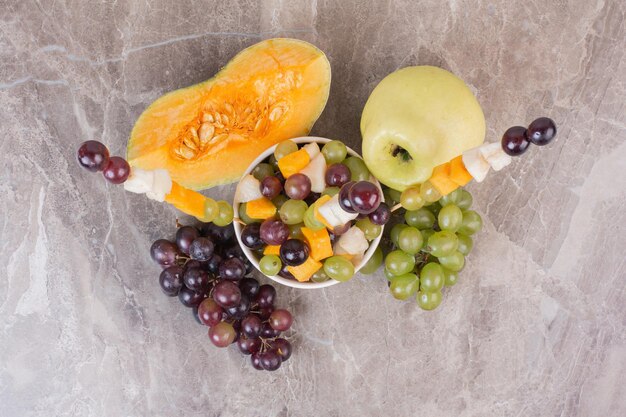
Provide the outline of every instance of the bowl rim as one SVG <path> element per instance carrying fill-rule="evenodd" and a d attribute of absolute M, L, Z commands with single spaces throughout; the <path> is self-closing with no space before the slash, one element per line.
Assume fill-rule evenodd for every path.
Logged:
<path fill-rule="evenodd" d="M 259 262 L 250 249 L 243 244 L 241 237 L 242 226 L 238 221 L 233 222 L 236 237 L 239 244 L 246 257 L 259 272 L 265 276 L 278 283 L 292 288 L 309 289 L 315 289 L 324 288 L 341 283 L 331 278 L 326 281 L 318 283 L 309 281 L 305 282 L 301 282 L 281 277 L 277 275 L 272 276 L 264 274 L 260 269 Z M 366 264 L 373 255 L 381 240 L 384 228 L 381 228 L 381 233 L 376 238 L 372 240 L 360 263 L 355 268 L 355 274 Z M 256 166 L 273 153 L 278 144 L 275 144 L 264 151 L 249 165 L 240 179 L 237 183 L 237 188 L 240 181 L 253 170 Z M 290 139 L 298 144 L 309 143 L 314 142 L 320 144 L 325 144 L 332 141 L 332 139 L 314 136 L 304 136 Z M 238 208 L 241 203 L 234 197 L 232 204 L 235 218 L 239 218 Z M 346 145 L 348 155 L 363 159 L 358 153 Z M 381 202 L 384 202 L 381 186 L 377 179 L 372 176 L 370 177 L 381 191 Z"/>

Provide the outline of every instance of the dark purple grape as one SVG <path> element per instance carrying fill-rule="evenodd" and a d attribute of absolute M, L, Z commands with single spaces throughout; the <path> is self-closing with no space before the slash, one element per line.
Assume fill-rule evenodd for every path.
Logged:
<path fill-rule="evenodd" d="M 258 370 L 264 370 L 262 366 L 261 367 L 261 362 L 260 357 L 261 353 L 260 352 L 256 352 L 251 355 L 251 362 L 253 367 Z"/>
<path fill-rule="evenodd" d="M 131 172 L 128 162 L 124 159 L 115 155 L 114 157 L 109 158 L 109 161 L 103 171 L 103 175 L 107 181 L 113 184 L 120 184 L 126 181 Z"/>
<path fill-rule="evenodd" d="M 193 291 L 201 293 L 206 293 L 209 289 L 211 280 L 208 274 L 205 270 L 198 268 L 186 268 L 183 277 L 184 282 L 185 286 Z"/>
<path fill-rule="evenodd" d="M 260 337 L 268 339 L 277 337 L 279 336 L 281 332 L 271 327 L 269 323 L 263 323 L 260 334 Z"/>
<path fill-rule="evenodd" d="M 242 250 L 240 246 L 237 242 L 235 242 L 223 248 L 223 257 L 227 259 L 233 258 L 237 258 L 243 261 L 244 260 L 246 259 L 245 255 Z"/>
<path fill-rule="evenodd" d="M 211 238 L 215 243 L 224 243 L 234 237 L 234 229 L 232 225 L 224 226 L 218 226 L 212 223 L 205 223 L 202 227 L 202 236 Z"/>
<path fill-rule="evenodd" d="M 255 300 L 259 307 L 263 308 L 264 307 L 269 307 L 273 306 L 274 300 L 276 296 L 276 291 L 274 287 L 270 285 L 266 284 L 260 286 L 259 291 Z"/>
<path fill-rule="evenodd" d="M 217 347 L 226 347 L 232 343 L 233 343 L 236 338 L 237 334 L 232 324 L 222 321 L 214 326 L 210 327 L 208 332 L 210 341 Z"/>
<path fill-rule="evenodd" d="M 288 239 L 290 234 L 290 230 L 288 226 L 281 221 L 276 219 L 267 219 L 261 224 L 260 229 L 260 237 L 266 244 L 271 245 L 280 245 Z"/>
<path fill-rule="evenodd" d="M 268 176 L 261 181 L 260 188 L 262 195 L 270 199 L 274 198 L 280 194 L 283 188 L 281 181 L 277 177 L 273 176 Z"/>
<path fill-rule="evenodd" d="M 283 184 L 285 183 L 285 178 L 281 171 L 279 169 L 274 176 Z"/>
<path fill-rule="evenodd" d="M 239 287 L 242 293 L 248 295 L 251 299 L 255 299 L 259 291 L 260 285 L 256 279 L 248 277 L 243 279 L 239 281 Z"/>
<path fill-rule="evenodd" d="M 208 272 L 215 276 L 219 274 L 219 266 L 223 259 L 219 254 L 215 253 L 211 256 L 211 257 L 206 263 L 206 268 Z"/>
<path fill-rule="evenodd" d="M 290 312 L 284 309 L 277 309 L 272 312 L 269 318 L 269 323 L 272 328 L 278 331 L 287 331 L 291 326 L 293 321 L 293 317 Z"/>
<path fill-rule="evenodd" d="M 271 350 L 272 350 L 279 354 L 283 362 L 287 361 L 290 357 L 292 353 L 292 347 L 289 341 L 283 338 L 276 338 L 278 339 L 268 341 Z"/>
<path fill-rule="evenodd" d="M 517 156 L 523 154 L 528 148 L 531 142 L 528 139 L 526 135 L 527 130 L 523 127 L 519 126 L 509 127 L 502 137 L 501 144 L 504 152 L 511 156 Z"/>
<path fill-rule="evenodd" d="M 198 307 L 192 307 L 192 314 L 194 318 L 197 323 L 203 325 L 203 324 L 200 320 L 198 314 Z"/>
<path fill-rule="evenodd" d="M 244 335 L 249 338 L 254 338 L 258 337 L 261 331 L 262 327 L 262 321 L 256 314 L 250 314 L 242 320 L 241 325 L 241 329 Z"/>
<path fill-rule="evenodd" d="M 309 254 L 309 250 L 307 245 L 302 241 L 298 239 L 289 239 L 282 244 L 281 243 L 280 252 L 280 257 L 284 264 L 291 266 L 297 266 L 303 264 L 307 259 Z"/>
<path fill-rule="evenodd" d="M 199 237 L 192 242 L 189 247 L 189 255 L 192 259 L 200 261 L 208 261 L 214 253 L 215 247 L 212 241 L 208 238 L 203 237 Z"/>
<path fill-rule="evenodd" d="M 309 207 L 317 201 L 321 196 L 321 193 L 311 192 L 304 200 L 307 204 Z"/>
<path fill-rule="evenodd" d="M 199 305 L 205 297 L 205 294 L 196 292 L 188 288 L 183 286 L 180 291 L 178 295 L 180 302 L 186 307 L 194 307 Z"/>
<path fill-rule="evenodd" d="M 295 279 L 294 275 L 288 270 L 288 265 L 284 264 L 278 273 L 279 276 L 288 279 Z"/>
<path fill-rule="evenodd" d="M 250 301 L 247 295 L 243 294 L 241 296 L 241 300 L 239 304 L 233 307 L 226 309 L 226 314 L 230 317 L 236 319 L 241 319 L 247 316 L 249 312 L 250 308 Z"/>
<path fill-rule="evenodd" d="M 109 162 L 109 152 L 106 146 L 100 142 L 91 140 L 82 143 L 77 152 L 77 158 L 79 165 L 91 172 L 103 171 Z"/>
<path fill-rule="evenodd" d="M 253 354 L 259 351 L 262 345 L 261 339 L 257 338 L 252 338 L 240 337 L 237 342 L 239 349 L 244 355 L 248 355 Z"/>
<path fill-rule="evenodd" d="M 206 268 L 206 264 L 207 263 L 189 259 L 185 262 L 184 267 L 185 270 L 192 268 L 199 268 L 205 270 Z"/>
<path fill-rule="evenodd" d="M 269 371 L 274 371 L 280 368 L 282 361 L 280 355 L 276 352 L 270 350 L 260 354 L 260 363 L 263 369 Z"/>
<path fill-rule="evenodd" d="M 238 319 L 234 321 L 233 320 L 232 325 L 236 333 L 235 339 L 234 339 L 232 343 L 233 343 L 237 342 L 241 335 L 241 320 Z"/>
<path fill-rule="evenodd" d="M 390 219 L 391 215 L 390 209 L 386 203 L 381 202 L 377 209 L 369 214 L 369 218 L 372 223 L 383 226 L 383 225 L 387 224 Z"/>
<path fill-rule="evenodd" d="M 210 298 L 206 298 L 199 304 L 198 309 L 198 316 L 201 323 L 208 326 L 213 326 L 222 321 L 224 312 L 223 308 L 218 305 L 214 300 Z"/>
<path fill-rule="evenodd" d="M 151 256 L 154 261 L 160 265 L 164 267 L 172 266 L 176 263 L 176 259 L 178 254 L 178 250 L 177 246 L 173 243 L 167 240 L 163 239 L 159 239 L 152 244 L 150 251 Z"/>
<path fill-rule="evenodd" d="M 176 235 L 176 243 L 180 251 L 185 254 L 189 255 L 189 248 L 191 244 L 196 238 L 200 237 L 200 233 L 195 227 L 189 226 L 183 226 L 178 229 Z"/>
<path fill-rule="evenodd" d="M 159 278 L 159 283 L 163 292 L 167 295 L 172 297 L 178 295 L 179 292 L 183 285 L 183 269 L 178 266 L 170 266 L 162 271 Z"/>
<path fill-rule="evenodd" d="M 254 271 L 254 267 L 251 262 L 247 259 L 244 260 L 245 270 L 245 275 L 249 275 L 250 274 Z"/>
<path fill-rule="evenodd" d="M 296 200 L 304 200 L 309 194 L 311 190 L 311 182 L 309 178 L 305 174 L 297 173 L 290 176 L 285 182 L 284 190 L 286 195 L 290 198 Z"/>
<path fill-rule="evenodd" d="M 336 163 L 329 166 L 326 171 L 325 176 L 325 181 L 327 185 L 340 187 L 347 183 L 351 180 L 351 173 L 348 167 L 341 163 Z"/>
<path fill-rule="evenodd" d="M 215 302 L 222 307 L 226 309 L 239 305 L 242 296 L 241 292 L 239 288 L 236 284 L 231 281 L 222 280 L 215 285 L 212 296 Z"/>
<path fill-rule="evenodd" d="M 271 306 L 259 307 L 259 317 L 263 320 L 268 320 L 271 314 L 274 310 L 274 309 L 273 305 L 269 305 Z"/>
<path fill-rule="evenodd" d="M 349 192 L 352 186 L 357 183 L 353 181 L 350 181 L 342 186 L 338 195 L 338 201 L 341 208 L 345 211 L 349 213 L 357 213 L 352 206 L 349 197 Z"/>
<path fill-rule="evenodd" d="M 368 181 L 359 181 L 350 188 L 349 193 L 349 197 L 352 208 L 357 212 L 361 214 L 368 214 L 376 210 L 380 204 L 381 194 L 377 186 Z"/>
<path fill-rule="evenodd" d="M 219 274 L 220 278 L 233 281 L 237 281 L 243 278 L 246 270 L 244 262 L 238 258 L 230 258 L 222 261 L 219 268 Z"/>
<path fill-rule="evenodd" d="M 263 247 L 264 243 L 260 237 L 260 223 L 252 223 L 245 226 L 242 230 L 241 235 L 241 239 L 244 245 L 249 248 L 253 250 L 259 249 Z"/>
<path fill-rule="evenodd" d="M 540 146 L 544 146 L 551 142 L 556 135 L 557 131 L 555 122 L 551 119 L 546 117 L 541 117 L 536 119 L 530 124 L 526 133 L 526 137 L 534 144 Z"/>

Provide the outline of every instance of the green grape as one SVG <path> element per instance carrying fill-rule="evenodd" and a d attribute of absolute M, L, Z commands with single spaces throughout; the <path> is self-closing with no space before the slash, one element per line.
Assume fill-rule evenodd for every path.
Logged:
<path fill-rule="evenodd" d="M 473 247 L 473 241 L 471 237 L 461 233 L 457 233 L 458 243 L 459 241 L 458 245 L 457 250 L 461 253 L 466 256 L 470 253 Z"/>
<path fill-rule="evenodd" d="M 325 260 L 323 269 L 326 274 L 331 278 L 341 282 L 347 281 L 351 279 L 354 274 L 354 267 L 352 263 L 344 257 L 340 256 L 332 256 Z"/>
<path fill-rule="evenodd" d="M 207 223 L 212 222 L 219 214 L 219 205 L 215 200 L 211 198 L 206 198 L 204 205 L 204 218 L 200 220 Z"/>
<path fill-rule="evenodd" d="M 367 240 L 370 241 L 374 239 L 379 236 L 382 231 L 382 226 L 372 223 L 369 218 L 365 218 L 357 221 L 356 224 L 357 227 L 362 230 Z"/>
<path fill-rule="evenodd" d="M 445 286 L 448 287 L 452 286 L 456 284 L 458 280 L 458 273 L 450 270 L 446 268 L 443 268 L 444 276 L 445 277 L 444 282 Z"/>
<path fill-rule="evenodd" d="M 437 189 L 428 181 L 425 181 L 420 187 L 420 194 L 426 203 L 431 203 L 435 202 L 441 198 L 441 195 Z"/>
<path fill-rule="evenodd" d="M 289 200 L 289 199 L 286 195 L 282 194 L 277 195 L 272 201 L 273 204 L 280 210 L 280 209 L 285 202 Z"/>
<path fill-rule="evenodd" d="M 419 285 L 419 281 L 416 275 L 412 273 L 408 273 L 402 275 L 393 277 L 391 280 L 390 291 L 393 297 L 399 300 L 405 300 L 412 296 L 417 292 Z"/>
<path fill-rule="evenodd" d="M 386 203 L 391 207 L 400 202 L 401 197 L 401 193 L 399 191 L 389 188 L 385 187 L 383 192 L 385 199 Z"/>
<path fill-rule="evenodd" d="M 282 205 L 279 211 L 280 218 L 285 224 L 290 225 L 301 223 L 308 206 L 303 200 L 295 200 L 289 199 Z"/>
<path fill-rule="evenodd" d="M 390 233 L 390 238 L 394 245 L 398 247 L 398 238 L 400 233 L 404 228 L 409 227 L 405 224 L 401 223 L 394 225 Z"/>
<path fill-rule="evenodd" d="M 413 256 L 401 250 L 394 250 L 388 254 L 385 260 L 385 267 L 393 274 L 397 276 L 402 275 L 408 273 L 412 271 L 415 265 L 415 260 Z"/>
<path fill-rule="evenodd" d="M 452 271 L 456 272 L 460 271 L 463 267 L 465 262 L 463 254 L 458 251 L 454 251 L 452 254 L 438 258 L 439 263 L 444 267 Z"/>
<path fill-rule="evenodd" d="M 299 146 L 294 142 L 290 140 L 285 140 L 277 145 L 274 152 L 274 156 L 277 161 L 287 155 L 297 151 Z"/>
<path fill-rule="evenodd" d="M 314 231 L 322 230 L 326 226 L 320 222 L 315 218 L 314 211 L 315 207 L 312 204 L 305 212 L 303 220 L 306 227 Z"/>
<path fill-rule="evenodd" d="M 456 203 L 459 208 L 463 210 L 466 210 L 470 208 L 473 202 L 473 198 L 469 192 L 461 188 L 460 193 Z"/>
<path fill-rule="evenodd" d="M 402 192 L 400 202 L 403 208 L 407 210 L 417 210 L 424 206 L 425 201 L 420 194 L 420 190 L 419 187 L 409 187 Z"/>
<path fill-rule="evenodd" d="M 425 207 L 435 216 L 435 219 L 442 208 L 442 206 L 437 202 L 435 202 Z"/>
<path fill-rule="evenodd" d="M 438 202 L 439 202 L 442 207 L 444 207 L 449 204 L 457 204 L 457 202 L 460 196 L 461 190 L 462 189 L 458 188 L 446 195 L 441 197 Z"/>
<path fill-rule="evenodd" d="M 385 268 L 383 268 L 383 272 L 387 280 L 390 281 L 396 276 L 390 272 L 390 271 Z"/>
<path fill-rule="evenodd" d="M 350 169 L 351 175 L 351 181 L 367 181 L 370 177 L 370 173 L 367 167 L 362 159 L 358 157 L 349 157 L 342 162 Z"/>
<path fill-rule="evenodd" d="M 320 282 L 324 282 L 330 279 L 330 277 L 325 273 L 323 268 L 321 268 L 313 274 L 310 279 L 313 282 L 319 283 Z"/>
<path fill-rule="evenodd" d="M 364 274 L 371 274 L 377 271 L 383 261 L 383 253 L 381 248 L 377 247 L 371 257 L 366 263 L 359 271 Z"/>
<path fill-rule="evenodd" d="M 442 295 L 440 291 L 433 292 L 429 293 L 430 292 L 423 292 L 421 291 L 417 293 L 416 301 L 419 307 L 425 310 L 432 310 L 438 307 L 442 299 Z"/>
<path fill-rule="evenodd" d="M 234 213 L 231 205 L 225 201 L 222 200 L 217 203 L 219 207 L 219 213 L 217 217 L 213 221 L 214 224 L 218 226 L 225 226 L 231 223 L 233 220 Z"/>
<path fill-rule="evenodd" d="M 413 227 L 406 227 L 399 232 L 398 239 L 398 245 L 401 250 L 411 255 L 417 254 L 421 249 L 423 245 L 423 238 L 421 232 L 417 228 Z"/>
<path fill-rule="evenodd" d="M 438 224 L 441 229 L 453 232 L 456 232 L 461 225 L 463 217 L 463 214 L 460 208 L 450 202 L 449 204 L 444 206 L 438 213 Z"/>
<path fill-rule="evenodd" d="M 347 153 L 347 149 L 345 145 L 340 141 L 334 140 L 327 143 L 323 146 L 321 151 L 328 165 L 342 162 L 346 157 Z"/>
<path fill-rule="evenodd" d="M 279 166 L 278 168 L 277 160 L 274 154 L 271 154 L 269 158 L 268 163 L 272 166 L 275 171 L 279 171 Z"/>
<path fill-rule="evenodd" d="M 275 255 L 264 255 L 260 260 L 259 265 L 261 272 L 269 276 L 273 276 L 278 274 L 282 267 L 282 263 L 279 257 Z"/>
<path fill-rule="evenodd" d="M 265 163 L 260 163 L 252 170 L 252 174 L 257 180 L 262 181 L 265 177 L 272 176 L 275 174 L 274 169 L 271 164 Z"/>
<path fill-rule="evenodd" d="M 425 229 L 429 229 L 433 227 L 435 221 L 435 217 L 432 212 L 425 208 L 421 208 L 413 211 L 407 211 L 405 214 L 405 220 L 408 225 L 415 227 L 421 230 Z"/>
<path fill-rule="evenodd" d="M 297 224 L 288 226 L 290 230 L 290 238 L 303 240 L 305 239 L 303 234 L 301 230 L 302 227 L 304 227 L 304 223 L 299 223 Z"/>
<path fill-rule="evenodd" d="M 340 190 L 340 188 L 338 187 L 329 187 L 325 188 L 321 195 L 327 195 L 331 197 L 332 197 L 338 194 Z"/>
<path fill-rule="evenodd" d="M 428 246 L 428 242 L 429 238 L 436 232 L 432 229 L 423 229 L 425 230 L 421 230 L 423 241 L 422 249 L 426 248 Z"/>
<path fill-rule="evenodd" d="M 247 208 L 247 203 L 243 203 L 241 204 L 240 204 L 238 212 L 239 218 L 241 220 L 245 223 L 248 224 L 256 222 L 256 220 L 249 217 L 246 210 Z"/>
<path fill-rule="evenodd" d="M 445 278 L 444 272 L 442 266 L 434 262 L 430 262 L 423 266 L 420 272 L 420 291 L 427 292 L 432 292 L 441 290 L 444 284 Z"/>
<path fill-rule="evenodd" d="M 462 223 L 458 231 L 459 232 L 467 235 L 471 235 L 481 230 L 482 228 L 482 219 L 480 215 L 476 212 L 472 210 L 468 210 L 463 213 L 463 218 Z"/>
<path fill-rule="evenodd" d="M 441 231 L 433 233 L 428 239 L 428 245 L 431 254 L 437 257 L 446 256 L 452 253 L 457 250 L 458 244 L 458 240 L 457 236 L 453 233 L 448 231 Z"/>

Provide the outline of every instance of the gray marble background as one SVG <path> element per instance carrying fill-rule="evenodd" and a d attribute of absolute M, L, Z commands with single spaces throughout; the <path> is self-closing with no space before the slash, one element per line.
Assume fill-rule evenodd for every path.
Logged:
<path fill-rule="evenodd" d="M 625 2 L 609 0 L 573 0 L 533 2 L 453 0 L 401 1 L 318 0 L 158 1 L 0 0 L 0 416 L 569 416 L 626 416 L 626 265 L 626 163 L 626 46 Z M 390 298 L 384 276 L 360 277 L 329 289 L 308 292 L 279 287 L 279 303 L 295 311 L 294 357 L 276 373 L 258 372 L 235 349 L 219 350 L 210 345 L 205 332 L 177 302 L 162 295 L 157 283 L 158 270 L 147 253 L 152 239 L 173 234 L 176 210 L 129 193 L 79 169 L 73 157 L 78 144 L 87 138 L 100 138 L 117 154 L 122 154 L 134 120 L 151 101 L 167 91 L 207 79 L 237 51 L 266 37 L 291 36 L 315 43 L 328 54 L 334 72 L 330 100 L 313 133 L 339 139 L 360 150 L 359 116 L 369 92 L 387 73 L 406 65 L 431 64 L 450 69 L 472 85 L 485 111 L 489 140 L 496 140 L 507 127 L 549 114 L 561 127 L 556 142 L 542 150 L 535 147 L 506 170 L 470 187 L 485 224 L 458 285 L 446 293 L 442 307 L 430 314 Z M 232 186 L 210 190 L 212 196 L 232 197 Z"/>

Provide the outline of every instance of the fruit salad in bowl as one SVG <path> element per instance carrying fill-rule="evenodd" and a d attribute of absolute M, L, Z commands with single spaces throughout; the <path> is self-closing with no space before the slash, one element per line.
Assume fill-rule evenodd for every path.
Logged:
<path fill-rule="evenodd" d="M 389 218 L 390 211 L 384 200 L 380 184 L 371 174 L 358 154 L 339 141 L 316 137 L 302 137 L 284 141 L 267 149 L 249 166 L 237 186 L 233 203 L 236 235 L 246 256 L 255 267 L 274 281 L 294 288 L 322 288 L 348 280 L 368 262 L 376 250 L 381 238 L 383 226 Z"/>

